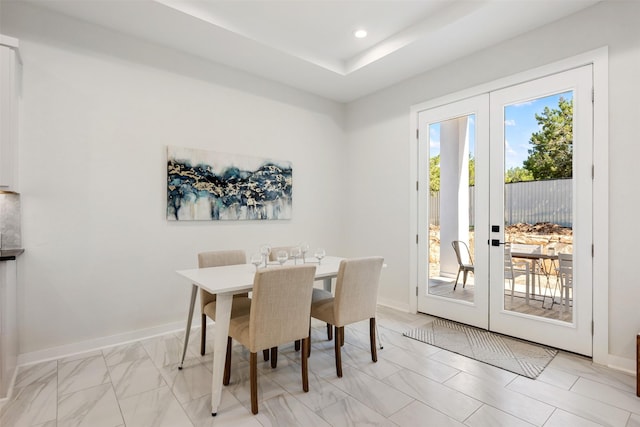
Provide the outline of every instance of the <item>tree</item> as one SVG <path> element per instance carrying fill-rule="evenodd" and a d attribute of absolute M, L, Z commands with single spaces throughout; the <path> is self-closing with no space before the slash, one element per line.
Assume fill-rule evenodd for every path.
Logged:
<path fill-rule="evenodd" d="M 439 192 L 440 188 L 440 155 L 429 158 L 429 169 L 430 175 L 429 179 L 430 185 L 430 190 L 433 194 Z"/>
<path fill-rule="evenodd" d="M 528 150 L 529 156 L 523 163 L 524 168 L 531 172 L 534 180 L 572 178 L 573 124 L 573 101 L 560 97 L 557 110 L 545 107 L 543 112 L 534 116 L 541 127 L 539 131 L 532 134 L 529 143 L 533 146 Z"/>
<path fill-rule="evenodd" d="M 507 170 L 505 174 L 505 183 L 510 183 L 530 181 L 534 180 L 532 173 L 528 170 L 521 167 L 515 167 Z"/>
<path fill-rule="evenodd" d="M 436 193 L 440 191 L 440 154 L 430 158 L 429 162 L 430 182 L 430 189 L 431 193 Z M 475 183 L 475 159 L 470 154 L 469 163 L 469 186 L 473 186 Z"/>

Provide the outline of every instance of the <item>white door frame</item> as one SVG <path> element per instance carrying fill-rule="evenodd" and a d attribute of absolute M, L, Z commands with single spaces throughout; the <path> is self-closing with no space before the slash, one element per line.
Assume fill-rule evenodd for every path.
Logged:
<path fill-rule="evenodd" d="M 609 148 L 608 115 L 608 47 L 598 49 L 494 81 L 411 106 L 410 113 L 409 141 L 410 145 L 410 188 L 415 188 L 418 181 L 418 112 L 481 94 L 486 93 L 589 64 L 593 65 L 594 104 L 593 109 L 593 136 L 594 142 L 593 161 L 594 171 L 593 190 L 594 194 L 609 194 L 609 172 L 608 168 Z M 600 364 L 608 365 L 610 361 L 608 342 L 608 319 L 609 271 L 608 266 L 609 252 L 608 241 L 609 231 L 608 198 L 605 197 L 593 206 L 593 240 L 594 246 L 593 269 L 593 281 L 599 285 L 593 287 L 593 361 Z M 418 245 L 412 236 L 418 236 L 418 191 L 412 191 L 410 195 L 409 218 L 410 229 L 409 254 L 409 307 L 411 312 L 417 312 L 418 266 Z"/>

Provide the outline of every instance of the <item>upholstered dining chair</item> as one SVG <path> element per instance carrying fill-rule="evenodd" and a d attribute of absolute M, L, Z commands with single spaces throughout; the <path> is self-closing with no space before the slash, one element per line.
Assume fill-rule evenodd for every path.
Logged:
<path fill-rule="evenodd" d="M 322 289 L 314 288 L 311 309 L 311 317 L 327 322 L 335 328 L 334 338 L 336 371 L 338 377 L 342 377 L 341 347 L 344 343 L 344 326 L 363 320 L 369 319 L 370 333 L 370 344 L 372 361 L 377 363 L 375 328 L 376 324 L 375 317 L 380 274 L 383 264 L 383 257 L 367 257 L 342 260 L 339 267 L 335 289 L 335 297 L 329 292 Z"/>
<path fill-rule="evenodd" d="M 275 247 L 271 248 L 271 251 L 269 255 L 269 261 L 277 261 L 277 256 L 278 252 L 282 251 L 286 252 L 288 256 L 292 256 L 291 255 L 292 250 L 297 246 L 285 246 Z"/>
<path fill-rule="evenodd" d="M 290 246 L 285 246 L 275 247 L 271 248 L 271 251 L 269 255 L 269 261 L 273 262 L 277 260 L 277 253 L 280 251 L 285 251 L 289 255 L 291 255 L 292 250 L 298 246 L 292 245 Z M 301 343 L 297 339 L 294 344 L 295 351 L 299 351 Z M 271 354 L 277 356 L 277 348 L 271 350 Z M 329 326 L 327 326 L 327 331 L 331 330 Z M 274 360 L 274 368 L 276 362 Z M 328 331 L 328 336 L 330 336 L 329 333 Z"/>
<path fill-rule="evenodd" d="M 230 381 L 232 339 L 234 339 L 249 349 L 251 406 L 253 415 L 258 413 L 257 385 L 257 351 L 267 348 L 275 348 L 279 345 L 301 339 L 303 350 L 301 354 L 303 391 L 309 391 L 307 358 L 310 344 L 309 340 L 311 300 L 316 267 L 312 265 L 301 265 L 270 269 L 263 269 L 256 272 L 254 280 L 250 311 L 247 315 L 231 318 L 227 346 L 223 384 L 228 385 Z"/>
<path fill-rule="evenodd" d="M 199 268 L 215 267 L 229 265 L 246 264 L 246 255 L 244 250 L 225 250 L 223 251 L 214 251 L 202 252 L 198 254 L 198 264 Z M 206 330 L 207 316 L 215 321 L 216 309 L 216 295 L 210 293 L 202 289 L 200 291 L 201 313 L 202 326 L 201 331 L 201 355 L 205 355 Z M 232 306 L 231 317 L 235 317 L 249 313 L 251 301 L 248 296 L 248 293 L 234 295 Z M 266 359 L 269 353 L 265 353 Z"/>

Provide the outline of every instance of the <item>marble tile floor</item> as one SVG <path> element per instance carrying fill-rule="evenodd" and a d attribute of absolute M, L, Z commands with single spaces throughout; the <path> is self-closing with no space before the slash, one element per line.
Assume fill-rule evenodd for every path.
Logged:
<path fill-rule="evenodd" d="M 210 415 L 211 353 L 214 325 L 208 330 L 207 355 L 199 356 L 199 329 L 193 329 L 187 360 L 182 371 L 177 370 L 183 338 L 181 332 L 70 357 L 19 368 L 13 399 L 0 409 L 0 427 L 58 427 L 77 426 L 100 427 L 317 426 L 479 426 L 593 426 L 640 427 L 640 399 L 635 396 L 635 376 L 591 364 L 589 359 L 561 351 L 537 380 L 531 380 L 432 346 L 403 337 L 402 332 L 433 320 L 429 316 L 408 314 L 379 306 L 378 321 L 384 348 L 378 352 L 378 363 L 372 363 L 368 349 L 368 321 L 346 328 L 346 343 L 343 349 L 343 378 L 336 378 L 332 343 L 327 341 L 324 325 L 313 321 L 312 352 L 310 362 L 310 393 L 302 393 L 299 355 L 290 344 L 281 348 L 277 368 L 273 369 L 259 357 L 259 415 L 253 416 L 250 411 L 248 376 L 248 353 L 241 346 L 234 346 L 231 384 L 224 388 L 222 404 L 217 418 Z"/>

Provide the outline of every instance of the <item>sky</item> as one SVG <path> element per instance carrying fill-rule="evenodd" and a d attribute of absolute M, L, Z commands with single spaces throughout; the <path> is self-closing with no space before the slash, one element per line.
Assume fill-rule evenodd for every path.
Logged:
<path fill-rule="evenodd" d="M 515 167 L 522 167 L 523 162 L 529 155 L 528 151 L 531 146 L 529 142 L 532 134 L 541 129 L 535 118 L 535 115 L 543 112 L 546 106 L 552 109 L 557 109 L 559 98 L 562 97 L 566 100 L 573 99 L 573 93 L 570 91 L 564 93 L 552 95 L 542 98 L 538 98 L 529 102 L 509 105 L 505 109 L 505 170 Z"/>
<path fill-rule="evenodd" d="M 529 155 L 528 151 L 531 146 L 529 142 L 532 134 L 538 131 L 540 127 L 535 118 L 535 114 L 540 114 L 546 106 L 557 109 L 560 96 L 568 100 L 573 99 L 573 93 L 569 91 L 564 93 L 556 94 L 526 102 L 508 105 L 505 109 L 505 170 L 523 166 L 523 162 Z M 440 124 L 430 124 L 430 158 L 438 155 L 440 151 Z M 475 115 L 471 115 L 469 123 L 471 128 L 470 137 L 470 152 L 473 153 L 475 149 Z"/>

